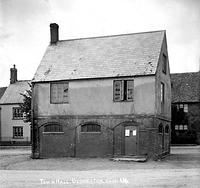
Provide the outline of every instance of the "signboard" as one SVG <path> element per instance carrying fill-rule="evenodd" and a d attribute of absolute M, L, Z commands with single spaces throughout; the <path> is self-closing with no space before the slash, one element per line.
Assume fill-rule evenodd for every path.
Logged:
<path fill-rule="evenodd" d="M 136 136 L 136 130 L 133 130 L 133 136 Z"/>
<path fill-rule="evenodd" d="M 125 136 L 130 136 L 130 131 L 131 130 L 127 129 L 125 131 Z"/>

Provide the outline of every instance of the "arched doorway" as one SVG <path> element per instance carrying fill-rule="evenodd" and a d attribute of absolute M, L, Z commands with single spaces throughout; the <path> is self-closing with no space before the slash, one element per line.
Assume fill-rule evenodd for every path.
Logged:
<path fill-rule="evenodd" d="M 125 149 L 124 149 L 125 151 L 125 155 L 137 155 L 137 144 L 138 130 L 138 126 L 130 125 L 125 125 L 124 135 L 125 137 L 125 147 L 124 145 Z"/>
<path fill-rule="evenodd" d="M 76 130 L 76 156 L 79 157 L 102 157 L 107 156 L 112 154 L 112 131 L 110 130 L 105 126 L 96 122 L 86 122 L 84 123 L 79 125 Z"/>
<path fill-rule="evenodd" d="M 137 123 L 133 121 L 127 121 L 119 124 L 114 128 L 114 155 L 125 155 L 129 156 L 134 155 L 138 155 L 138 146 L 139 140 L 138 142 L 139 136 L 139 128 L 138 123 Z"/>

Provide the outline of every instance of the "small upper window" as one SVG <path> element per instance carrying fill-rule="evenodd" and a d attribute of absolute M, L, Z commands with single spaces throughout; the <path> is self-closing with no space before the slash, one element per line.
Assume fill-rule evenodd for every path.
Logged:
<path fill-rule="evenodd" d="M 184 112 L 187 113 L 188 111 L 188 104 L 184 104 Z"/>
<path fill-rule="evenodd" d="M 91 124 L 93 123 L 89 124 L 85 124 L 81 126 L 81 132 L 101 132 L 101 126 L 97 124 Z"/>
<path fill-rule="evenodd" d="M 22 119 L 23 118 L 23 114 L 21 108 L 19 107 L 13 107 L 13 119 Z"/>
<path fill-rule="evenodd" d="M 188 125 L 184 125 L 184 130 L 188 130 Z"/>
<path fill-rule="evenodd" d="M 178 111 L 182 111 L 183 112 L 188 113 L 188 104 L 183 104 L 179 103 L 181 104 L 177 104 L 176 107 Z"/>
<path fill-rule="evenodd" d="M 69 86 L 68 82 L 62 82 L 64 83 L 59 82 L 61 83 L 51 83 L 50 90 L 50 102 L 53 103 L 68 103 L 68 84 Z"/>
<path fill-rule="evenodd" d="M 134 87 L 134 81 L 132 80 L 114 80 L 113 85 L 113 99 L 115 102 L 120 101 L 133 101 Z"/>
<path fill-rule="evenodd" d="M 160 93 L 161 105 L 161 113 L 164 113 L 164 109 L 165 97 L 165 87 L 164 83 L 161 83 L 161 89 Z"/>
<path fill-rule="evenodd" d="M 167 70 L 167 56 L 164 54 L 163 53 L 162 60 L 162 72 L 166 74 Z"/>
<path fill-rule="evenodd" d="M 44 132 L 63 132 L 62 126 L 57 124 L 49 124 L 44 127 Z"/>

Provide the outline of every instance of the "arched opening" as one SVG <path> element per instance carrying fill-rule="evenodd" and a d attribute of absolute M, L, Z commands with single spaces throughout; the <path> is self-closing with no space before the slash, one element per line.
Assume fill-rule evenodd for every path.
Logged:
<path fill-rule="evenodd" d="M 158 127 L 158 133 L 161 133 L 162 135 L 163 131 L 163 126 L 161 122 Z"/>
<path fill-rule="evenodd" d="M 63 126 L 60 123 L 56 122 L 47 122 L 41 126 L 42 135 L 40 139 L 41 149 L 41 157 L 45 157 L 43 158 L 50 157 L 58 157 L 70 155 L 66 152 L 66 148 L 68 148 L 68 143 L 72 143 L 67 139 L 65 134 L 63 130 Z"/>
<path fill-rule="evenodd" d="M 79 125 L 76 130 L 77 135 L 76 136 L 76 156 L 81 157 L 101 157 L 109 155 L 113 154 L 112 153 L 112 140 L 109 138 L 112 138 L 112 131 L 106 128 L 108 127 L 96 122 L 83 122 L 85 123 Z"/>
<path fill-rule="evenodd" d="M 116 155 L 137 155 L 139 152 L 139 123 L 135 121 L 131 120 L 129 121 L 125 121 L 118 124 L 114 127 L 113 136 L 113 154 Z"/>
<path fill-rule="evenodd" d="M 164 128 L 162 123 L 160 123 L 158 127 L 159 138 L 160 142 L 159 140 L 162 152 L 164 151 L 164 143 L 165 145 L 164 141 L 165 143 L 164 139 L 165 141 L 164 134 Z"/>
<path fill-rule="evenodd" d="M 91 123 L 86 123 L 88 124 L 83 124 L 81 127 L 81 132 L 89 132 L 87 133 L 92 132 L 101 132 L 101 126 L 97 124 Z"/>
<path fill-rule="evenodd" d="M 168 134 L 169 134 L 169 125 L 166 125 L 165 128 L 165 133 Z"/>
<path fill-rule="evenodd" d="M 44 132 L 63 132 L 63 127 L 59 124 L 51 123 L 44 126 Z"/>

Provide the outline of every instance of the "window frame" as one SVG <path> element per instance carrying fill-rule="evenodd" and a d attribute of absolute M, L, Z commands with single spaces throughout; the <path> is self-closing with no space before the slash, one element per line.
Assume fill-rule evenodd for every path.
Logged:
<path fill-rule="evenodd" d="M 57 82 L 51 82 L 50 85 L 50 104 L 68 104 L 69 102 L 69 82 L 67 81 L 61 81 Z M 63 101 L 63 98 L 62 101 L 58 101 L 58 100 L 57 98 L 57 102 L 55 101 L 53 101 L 53 94 L 52 93 L 53 89 L 53 85 L 58 85 L 56 86 L 61 85 L 63 85 L 63 88 L 65 84 L 67 84 L 68 94 L 67 101 Z M 62 98 L 64 96 L 64 92 L 63 94 Z M 58 93 L 56 97 L 59 98 L 58 97 Z"/>
<path fill-rule="evenodd" d="M 179 103 L 175 105 L 177 106 L 176 107 L 177 111 L 181 111 L 182 109 L 182 112 L 187 113 L 189 112 L 189 107 L 188 103 Z"/>
<path fill-rule="evenodd" d="M 165 112 L 164 111 L 165 97 L 165 85 L 162 81 L 160 85 L 161 85 L 160 93 L 160 97 L 161 109 L 161 113 Z"/>
<path fill-rule="evenodd" d="M 117 79 L 113 80 L 113 102 L 130 102 L 134 101 L 134 79 L 130 78 L 131 79 Z M 121 96 L 119 100 L 116 100 L 115 97 L 115 82 L 121 82 Z M 132 98 L 127 97 L 129 96 L 128 93 L 130 92 L 128 92 L 131 88 L 133 91 L 132 90 L 133 94 L 132 92 Z M 128 82 L 132 82 L 132 86 L 133 88 L 127 86 L 129 85 Z"/>
<path fill-rule="evenodd" d="M 185 131 L 188 131 L 189 129 L 188 124 L 176 124 L 174 128 L 175 131 L 183 131 L 181 132 Z M 177 128 L 177 129 L 176 130 L 176 128 Z"/>
<path fill-rule="evenodd" d="M 162 55 L 162 72 L 165 74 L 167 74 L 167 56 L 164 52 Z"/>
<path fill-rule="evenodd" d="M 102 130 L 101 129 L 101 125 L 97 124 L 98 123 L 94 123 L 90 122 L 92 123 L 89 122 L 81 125 L 81 129 L 80 132 L 83 133 L 96 133 L 100 134 Z M 83 130 L 83 127 L 88 126 L 90 125 L 99 127 L 99 131 L 88 131 L 86 130 L 87 131 Z M 88 127 L 85 128 L 88 129 Z"/>
<path fill-rule="evenodd" d="M 24 137 L 24 133 L 23 126 L 13 126 L 13 139 L 23 139 Z M 17 132 L 14 130 L 19 130 L 20 129 L 23 131 L 18 131 Z M 19 135 L 20 132 L 23 134 L 21 135 Z M 18 135 L 15 134 L 16 132 L 17 134 Z"/>
<path fill-rule="evenodd" d="M 57 133 L 55 134 L 64 133 L 63 128 L 63 126 L 57 123 L 49 123 L 45 125 L 44 126 L 43 133 L 46 134 Z M 59 127 L 58 131 L 55 130 L 53 131 L 50 130 L 53 126 L 56 126 L 56 128 Z M 48 126 L 49 130 L 48 131 L 45 130 Z"/>
<path fill-rule="evenodd" d="M 23 118 L 23 113 L 20 107 L 13 107 L 12 110 L 12 119 L 15 120 L 22 120 Z M 20 112 L 19 113 L 15 113 L 15 110 L 19 110 Z M 15 117 L 17 116 L 13 116 L 16 114 L 20 114 L 22 115 Z"/>

